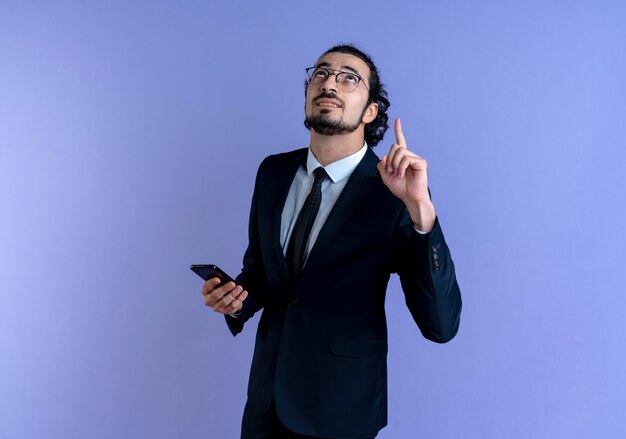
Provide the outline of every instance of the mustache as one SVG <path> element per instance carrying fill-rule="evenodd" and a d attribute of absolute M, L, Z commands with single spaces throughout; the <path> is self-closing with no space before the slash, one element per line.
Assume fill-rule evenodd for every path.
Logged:
<path fill-rule="evenodd" d="M 323 92 L 315 98 L 314 98 L 313 102 L 316 103 L 318 100 L 323 99 L 331 99 L 335 100 L 342 106 L 344 106 L 344 102 L 339 98 L 337 97 L 335 93 L 327 92 Z"/>

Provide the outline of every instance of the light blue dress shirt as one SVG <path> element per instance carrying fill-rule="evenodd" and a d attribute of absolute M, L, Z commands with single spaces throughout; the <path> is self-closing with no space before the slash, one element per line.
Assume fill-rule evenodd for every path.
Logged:
<path fill-rule="evenodd" d="M 305 251 L 305 258 L 307 257 L 317 238 L 320 231 L 341 193 L 345 187 L 350 176 L 365 155 L 368 147 L 366 143 L 361 149 L 352 155 L 328 164 L 324 168 L 330 178 L 323 181 L 321 189 L 322 193 L 322 198 L 319 210 L 312 227 Z M 313 185 L 314 180 L 313 171 L 321 165 L 309 147 L 306 166 L 301 166 L 298 170 L 292 183 L 282 212 L 280 242 L 284 253 L 286 256 L 289 241 L 300 211 Z"/>

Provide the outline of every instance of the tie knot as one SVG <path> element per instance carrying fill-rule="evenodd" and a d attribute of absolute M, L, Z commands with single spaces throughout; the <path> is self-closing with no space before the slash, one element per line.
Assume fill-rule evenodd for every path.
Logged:
<path fill-rule="evenodd" d="M 316 183 L 320 183 L 324 181 L 325 179 L 329 177 L 327 173 L 324 168 L 320 166 L 313 171 L 314 178 L 314 182 Z"/>

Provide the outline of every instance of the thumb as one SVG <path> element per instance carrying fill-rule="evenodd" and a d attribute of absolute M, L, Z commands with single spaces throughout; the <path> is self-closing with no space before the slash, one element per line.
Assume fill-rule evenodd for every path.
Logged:
<path fill-rule="evenodd" d="M 378 170 L 381 175 L 381 176 L 385 176 L 388 174 L 387 167 L 387 155 L 383 156 L 381 160 L 378 162 L 377 167 Z"/>
<path fill-rule="evenodd" d="M 380 170 L 379 171 L 382 169 L 386 170 L 387 161 L 387 157 L 385 154 L 378 163 L 376 167 Z"/>

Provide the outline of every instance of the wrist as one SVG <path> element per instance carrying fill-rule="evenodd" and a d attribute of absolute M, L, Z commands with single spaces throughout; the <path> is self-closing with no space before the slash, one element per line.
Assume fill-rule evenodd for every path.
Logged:
<path fill-rule="evenodd" d="M 436 212 L 433 204 L 430 200 L 423 203 L 415 203 L 405 204 L 413 223 L 413 227 L 416 229 L 427 233 L 433 231 L 436 221 Z"/>

